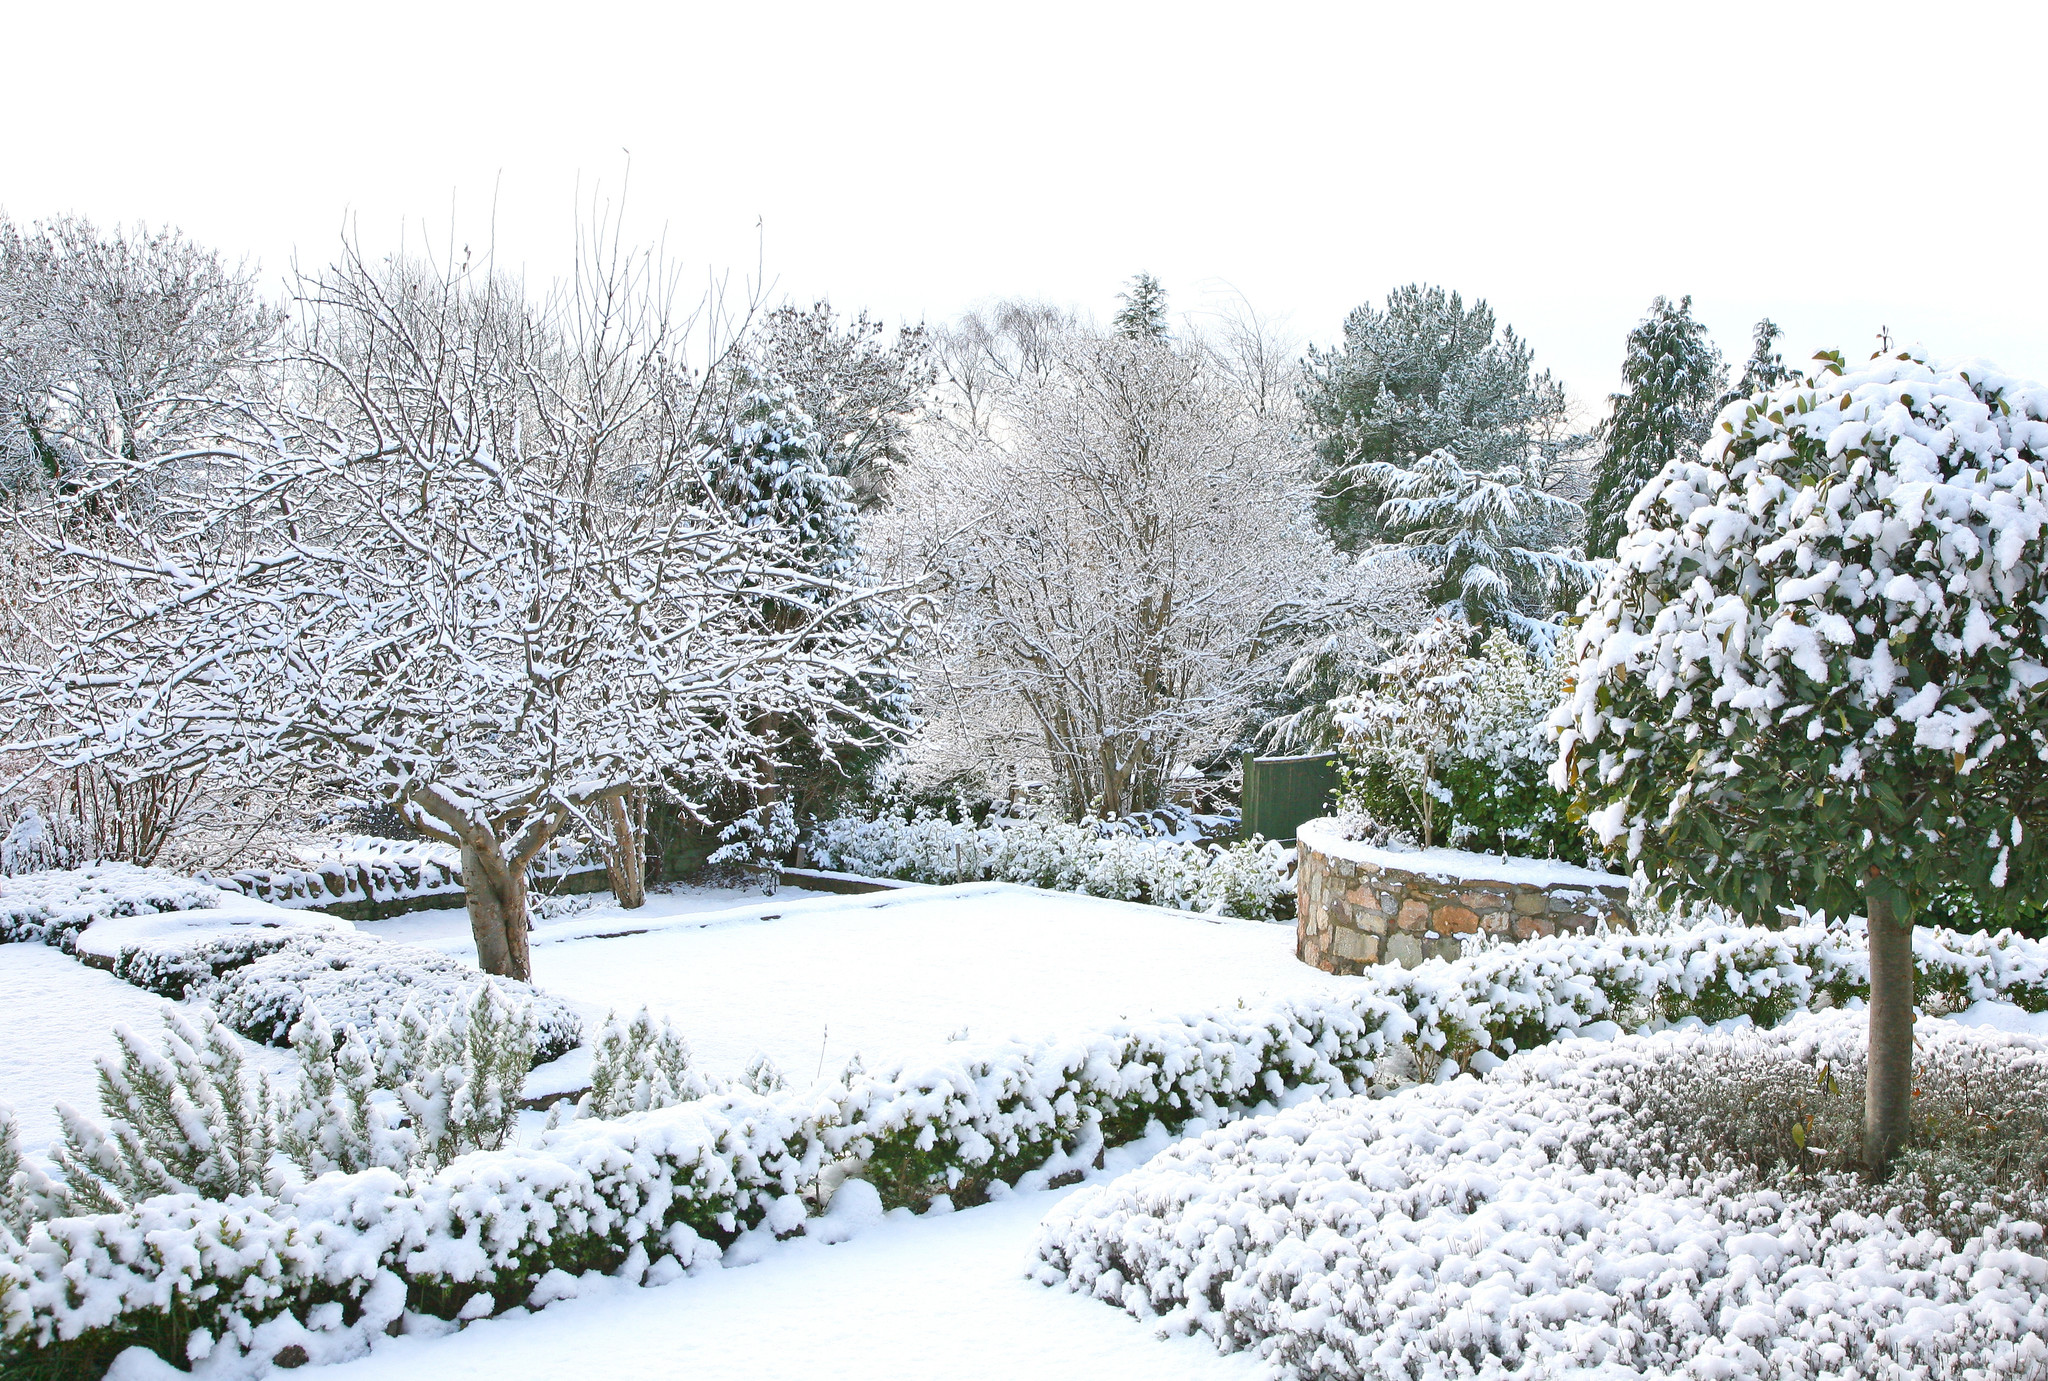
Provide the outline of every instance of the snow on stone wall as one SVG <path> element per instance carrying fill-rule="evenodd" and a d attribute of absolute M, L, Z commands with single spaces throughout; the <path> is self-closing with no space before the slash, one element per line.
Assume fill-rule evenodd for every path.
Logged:
<path fill-rule="evenodd" d="M 1297 954 L 1303 961 L 1335 974 L 1360 974 L 1375 964 L 1394 963 L 1411 968 L 1429 958 L 1458 959 L 1463 935 L 1490 935 L 1520 940 L 1566 932 L 1587 932 L 1603 919 L 1615 927 L 1627 923 L 1628 882 L 1623 878 L 1551 860 L 1516 859 L 1443 849 L 1405 850 L 1376 846 L 1345 838 L 1342 823 L 1327 818 L 1302 825 L 1297 837 Z"/>

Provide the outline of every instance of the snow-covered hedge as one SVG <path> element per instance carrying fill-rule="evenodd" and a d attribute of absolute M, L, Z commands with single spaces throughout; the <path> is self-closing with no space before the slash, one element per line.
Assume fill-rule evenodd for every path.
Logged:
<path fill-rule="evenodd" d="M 1688 1030 L 1520 1055 L 1490 1080 L 1420 1087 L 1387 1099 L 1344 1098 L 1244 1121 L 1181 1143 L 1136 1172 L 1067 1200 L 1041 1229 L 1039 1279 L 1093 1294 L 1174 1331 L 1200 1328 L 1226 1350 L 1254 1348 L 1295 1377 L 1366 1378 L 1629 1376 L 1712 1377 L 2039 1376 L 2048 1370 L 2048 1252 L 2040 1223 L 2002 1214 L 1954 1242 L 1871 1201 L 1869 1188 L 1844 1176 L 1748 1175 L 1738 1164 L 1673 1157 L 1647 1124 L 1639 1092 L 1663 1064 L 1725 1066 L 1745 1042 L 1775 1045 L 1818 1070 L 1858 1059 L 1862 1019 L 1840 1012 L 1766 1033 Z M 1921 1027 L 1922 1046 L 1985 1042 L 2025 1077 L 2048 1080 L 2048 1044 L 1932 1021 Z"/>
<path fill-rule="evenodd" d="M 78 932 L 100 919 L 215 908 L 222 903 L 219 889 L 168 871 L 119 863 L 102 863 L 71 870 L 36 872 L 0 879 L 0 942 L 39 942 L 70 949 Z"/>
<path fill-rule="evenodd" d="M 283 1047 L 309 1004 L 334 1028 L 349 1026 L 368 1034 L 380 1019 L 411 1003 L 426 1009 L 470 1004 L 479 986 L 491 985 L 516 1006 L 531 1006 L 537 1025 L 533 1060 L 541 1064 L 558 1058 L 582 1042 L 581 1021 L 563 1000 L 516 980 L 484 975 L 450 956 L 422 947 L 383 941 L 351 931 L 252 930 L 154 941 L 123 947 L 113 967 L 117 977 L 164 996 L 207 1002 L 230 1028 L 252 1039 Z"/>
<path fill-rule="evenodd" d="M 1747 1015 L 1764 1024 L 1824 999 L 1847 1000 L 1868 985 L 1859 935 L 1816 925 L 1779 933 L 1712 926 L 1666 936 L 1562 936 L 1407 970 L 1379 970 L 1329 997 L 1120 1026 L 1083 1040 L 953 1047 L 942 1060 L 847 1074 L 803 1090 L 735 1091 L 617 1120 L 581 1119 L 549 1133 L 537 1148 L 466 1156 L 410 1187 L 383 1172 L 323 1177 L 286 1200 L 156 1201 L 130 1213 L 41 1226 L 0 1265 L 0 1361 L 35 1352 L 88 1365 L 137 1340 L 181 1362 L 213 1345 L 224 1359 L 297 1343 L 317 1359 L 356 1350 L 403 1307 L 471 1318 L 534 1297 L 551 1271 L 672 1272 L 765 1219 L 785 1230 L 814 1205 L 815 1188 L 850 1174 L 871 1180 L 890 1203 L 917 1203 L 944 1192 L 963 1202 L 1065 1151 L 1081 1160 L 1158 1122 L 1212 1121 L 1309 1086 L 1352 1093 L 1399 1076 L 1492 1066 L 1502 1054 L 1575 1033 L 1613 1033 L 1620 1024 Z M 1928 932 L 1917 950 L 1926 990 L 1955 1002 L 1997 997 L 2048 1010 L 2048 946 L 2028 939 Z"/>
<path fill-rule="evenodd" d="M 910 821 L 885 814 L 872 819 L 840 818 L 816 824 L 803 845 L 809 858 L 821 868 L 930 884 L 994 880 L 1176 908 L 1264 920 L 1291 916 L 1294 893 L 1287 851 L 1271 841 L 1210 848 L 1187 840 L 1150 837 L 1091 822 L 1076 824 L 1031 819 L 997 822 L 981 827 L 932 818 Z"/>
<path fill-rule="evenodd" d="M 369 904 L 394 905 L 447 896 L 452 906 L 463 894 L 459 848 L 433 841 L 400 841 L 367 836 L 345 836 L 330 843 L 300 848 L 293 864 L 247 869 L 224 875 L 200 874 L 202 882 L 288 908 L 325 907 Z M 530 876 L 543 883 L 601 867 L 586 845 L 570 841 L 556 841 L 531 864 Z"/>

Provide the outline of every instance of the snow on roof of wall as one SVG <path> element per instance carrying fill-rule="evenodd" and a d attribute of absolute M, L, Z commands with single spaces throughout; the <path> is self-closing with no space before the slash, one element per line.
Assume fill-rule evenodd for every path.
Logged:
<path fill-rule="evenodd" d="M 1556 860 L 1481 854 L 1445 848 L 1418 849 L 1378 846 L 1344 837 L 1344 823 L 1338 819 L 1324 818 L 1301 824 L 1296 838 L 1299 845 L 1329 856 L 1451 881 L 1487 881 L 1534 887 L 1628 888 L 1629 878 Z"/>

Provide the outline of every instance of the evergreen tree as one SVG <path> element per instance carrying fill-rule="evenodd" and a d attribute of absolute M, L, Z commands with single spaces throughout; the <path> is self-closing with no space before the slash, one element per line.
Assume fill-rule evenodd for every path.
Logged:
<path fill-rule="evenodd" d="M 1610 396 L 1611 414 L 1601 431 L 1603 446 L 1597 463 L 1588 512 L 1587 552 L 1595 556 L 1611 555 L 1624 532 L 1627 508 L 1640 490 L 1674 458 L 1695 450 L 1708 436 L 1726 374 L 1721 356 L 1708 337 L 1704 325 L 1692 316 L 1690 295 L 1674 303 L 1661 295 L 1653 301 L 1649 314 L 1629 333 L 1623 372 L 1625 391 Z"/>
<path fill-rule="evenodd" d="M 1794 379 L 1797 372 L 1784 366 L 1782 356 L 1774 347 L 1783 330 L 1767 317 L 1753 327 L 1753 344 L 1752 351 L 1734 388 L 1719 399 L 1716 406 L 1716 413 L 1732 402 L 1764 394 Z"/>
<path fill-rule="evenodd" d="M 1132 278 L 1130 291 L 1117 295 L 1124 305 L 1113 318 L 1113 326 L 1118 333 L 1134 339 L 1147 340 L 1163 340 L 1167 338 L 1166 292 L 1158 280 L 1150 273 L 1141 273 Z"/>
<path fill-rule="evenodd" d="M 1535 372 L 1532 351 L 1511 328 L 1500 327 L 1483 299 L 1467 307 L 1457 293 L 1416 284 L 1391 291 L 1383 311 L 1365 303 L 1348 315 L 1341 346 L 1309 350 L 1300 395 L 1315 446 L 1320 515 L 1340 546 L 1353 550 L 1385 537 L 1378 507 L 1389 491 L 1373 477 L 1411 469 L 1431 453 L 1448 450 L 1474 471 L 1525 470 L 1544 481 L 1583 439 L 1569 433 L 1565 390 L 1547 371 Z"/>

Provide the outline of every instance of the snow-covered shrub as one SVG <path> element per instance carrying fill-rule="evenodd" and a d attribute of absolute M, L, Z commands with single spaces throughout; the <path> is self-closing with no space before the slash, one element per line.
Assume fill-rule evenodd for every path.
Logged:
<path fill-rule="evenodd" d="M 108 1121 L 103 1129 L 65 1104 L 58 1104 L 64 1139 L 52 1154 L 74 1212 L 120 1211 L 151 1197 L 187 1193 L 214 1200 L 261 1191 L 268 1158 L 275 1145 L 275 1119 L 268 1087 L 260 1072 L 248 1068 L 236 1039 L 203 1007 L 190 1023 L 174 1009 L 163 1012 L 166 1029 L 161 1054 L 125 1025 L 114 1028 L 120 1056 L 102 1056 L 97 1063 L 100 1106 Z"/>
<path fill-rule="evenodd" d="M 870 819 L 844 817 L 817 823 L 804 841 L 807 854 L 820 867 L 930 884 L 992 880 L 1261 920 L 1290 915 L 1294 894 L 1289 853 L 1276 843 L 1256 841 L 1220 847 L 1144 834 L 1091 820 L 1076 824 L 1038 819 L 995 821 L 981 827 L 930 817 L 908 821 L 885 813 Z"/>
<path fill-rule="evenodd" d="M 709 1096 L 721 1090 L 718 1083 L 695 1069 L 688 1044 L 665 1016 L 657 1022 L 645 1006 L 628 1021 L 611 1012 L 594 1048 L 590 1089 L 577 1103 L 578 1117 L 613 1118 Z"/>
<path fill-rule="evenodd" d="M 1559 857 L 1584 864 L 1587 849 L 1578 826 L 1567 818 L 1568 796 L 1549 783 L 1547 770 L 1556 753 L 1545 722 L 1562 694 L 1561 678 L 1553 665 L 1496 628 L 1471 652 L 1477 633 L 1464 625 L 1441 622 L 1416 632 L 1398 655 L 1373 668 L 1361 688 L 1330 703 L 1329 710 L 1342 735 L 1344 806 L 1421 842 L 1436 841 L 1470 851 Z"/>
<path fill-rule="evenodd" d="M 198 874 L 199 881 L 287 908 L 318 908 L 340 903 L 407 903 L 435 897 L 460 898 L 464 892 L 459 848 L 431 840 L 395 840 L 363 835 L 346 835 L 324 843 L 296 847 L 290 860 L 267 867 L 252 867 L 229 874 Z M 527 867 L 528 885 L 546 886 L 547 882 L 602 866 L 585 842 L 557 837 L 542 849 Z"/>
<path fill-rule="evenodd" d="M 1644 1089 L 1689 1081 L 1732 1060 L 1799 1062 L 1813 1086 L 1861 1047 L 1858 1017 L 1839 1013 L 1765 1032 L 1671 1032 L 1521 1055 L 1490 1079 L 1416 1088 L 1387 1099 L 1345 1098 L 1247 1120 L 1181 1143 L 1131 1175 L 1067 1199 L 1041 1229 L 1039 1275 L 1180 1331 L 1200 1328 L 1225 1350 L 1256 1349 L 1288 1376 L 1422 1379 L 1498 1373 L 1534 1378 L 1588 1375 L 1835 1377 L 2038 1376 L 2048 1365 L 2048 1262 L 2038 1178 L 1995 1208 L 1951 1218 L 1948 1237 L 1902 1180 L 1875 1195 L 1861 1178 L 1823 1167 L 1797 1171 L 1718 1153 L 1700 1115 L 1644 1106 Z M 2006 1087 L 2039 1086 L 2048 1069 L 2042 1042 L 1931 1022 L 1929 1045 L 1970 1049 L 1931 1068 L 2002 1069 Z"/>
<path fill-rule="evenodd" d="M 123 863 L 98 863 L 75 869 L 39 872 L 0 880 L 0 943 L 34 941 L 69 948 L 77 933 L 99 919 L 215 908 L 222 903 L 218 889 L 175 873 Z"/>
<path fill-rule="evenodd" d="M 174 999 L 197 999 L 211 1004 L 229 1027 L 247 1037 L 273 1045 L 288 1045 L 293 1027 L 312 1006 L 334 1027 L 350 1026 L 366 1034 L 410 1004 L 423 1012 L 472 1006 L 480 989 L 491 988 L 515 1008 L 530 1008 L 537 1026 L 532 1054 L 535 1064 L 555 1060 L 582 1042 L 581 1022 L 564 1001 L 516 980 L 484 975 L 448 955 L 421 947 L 382 941 L 351 931 L 294 932 L 282 930 L 259 930 L 192 941 L 155 941 L 122 949 L 114 972 L 127 981 Z"/>
<path fill-rule="evenodd" d="M 787 801 L 777 800 L 762 805 L 734 819 L 719 834 L 720 846 L 707 857 L 707 865 L 717 868 L 765 867 L 777 870 L 797 844 L 798 830 L 793 811 Z"/>
<path fill-rule="evenodd" d="M 56 1216 L 66 1210 L 62 1189 L 50 1181 L 35 1164 L 22 1156 L 19 1144 L 18 1129 L 12 1109 L 0 1105 L 0 1248 L 12 1247 L 26 1237 L 33 1223 Z M 0 1263 L 0 1276 L 5 1274 L 5 1265 Z"/>

